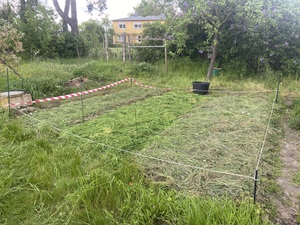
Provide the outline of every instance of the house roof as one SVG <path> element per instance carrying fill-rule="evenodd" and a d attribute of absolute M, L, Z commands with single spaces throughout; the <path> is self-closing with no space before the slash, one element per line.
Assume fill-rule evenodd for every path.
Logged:
<path fill-rule="evenodd" d="M 156 16 L 133 16 L 122 18 L 111 20 L 114 21 L 150 21 L 165 20 L 165 15 L 160 15 Z"/>

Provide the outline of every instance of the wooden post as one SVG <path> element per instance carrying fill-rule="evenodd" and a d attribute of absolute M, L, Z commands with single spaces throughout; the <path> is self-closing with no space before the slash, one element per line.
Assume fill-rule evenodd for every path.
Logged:
<path fill-rule="evenodd" d="M 126 60 L 126 33 L 125 32 L 121 35 L 123 36 L 122 41 L 123 39 L 123 61 L 125 64 Z"/>
<path fill-rule="evenodd" d="M 167 48 L 167 41 L 168 40 L 164 39 L 164 43 L 165 49 L 164 47 L 165 51 L 165 70 L 167 74 L 168 72 L 168 63 Z"/>
<path fill-rule="evenodd" d="M 129 62 L 131 62 L 131 45 L 130 36 L 128 36 L 128 50 L 129 58 Z"/>
<path fill-rule="evenodd" d="M 108 33 L 107 28 L 105 28 L 105 47 L 106 59 L 108 63 L 109 59 L 108 46 L 108 36 L 107 31 Z"/>

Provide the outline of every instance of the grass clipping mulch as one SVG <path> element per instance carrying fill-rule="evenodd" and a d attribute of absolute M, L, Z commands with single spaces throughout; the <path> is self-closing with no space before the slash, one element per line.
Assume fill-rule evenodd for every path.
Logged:
<path fill-rule="evenodd" d="M 179 163 L 209 169 L 205 170 L 192 168 L 147 158 L 138 158 L 137 160 L 145 167 L 145 171 L 149 177 L 159 184 L 166 185 L 197 194 L 204 195 L 238 195 L 252 192 L 254 181 L 253 179 L 208 171 L 211 170 L 253 177 L 258 157 L 264 138 L 272 106 L 272 99 L 270 96 L 254 94 L 256 95 L 208 97 L 201 105 L 180 118 L 174 125 L 159 135 L 152 138 L 149 145 L 139 153 L 149 156 Z M 270 147 L 267 143 L 265 151 L 269 151 Z"/>

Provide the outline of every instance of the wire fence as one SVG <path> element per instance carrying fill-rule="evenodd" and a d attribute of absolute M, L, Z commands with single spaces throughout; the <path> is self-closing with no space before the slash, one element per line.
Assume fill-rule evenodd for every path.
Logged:
<path fill-rule="evenodd" d="M 178 168 L 185 168 L 191 170 L 197 170 L 201 171 L 220 175 L 233 177 L 245 179 L 254 181 L 254 202 L 255 202 L 257 182 L 258 182 L 258 171 L 262 160 L 266 145 L 268 135 L 270 131 L 270 127 L 275 107 L 275 99 L 270 110 L 268 116 L 267 125 L 262 139 L 261 146 L 256 159 L 257 159 L 255 163 L 256 165 L 252 172 L 249 170 L 249 174 L 245 174 L 237 173 L 229 171 L 210 168 L 203 166 L 199 166 L 176 160 L 171 160 L 168 156 L 162 157 L 144 153 L 142 151 L 138 152 L 116 147 L 96 140 L 72 133 L 66 130 L 49 123 L 49 120 L 41 120 L 36 118 L 32 115 L 28 114 L 18 108 L 14 108 L 28 118 L 33 121 L 37 123 L 46 125 L 59 132 L 66 134 L 70 137 L 90 143 L 102 146 L 109 149 L 113 149 L 119 152 L 125 153 L 133 156 L 139 158 L 150 160 L 156 162 L 168 164 Z M 265 93 L 267 94 L 275 91 L 239 91 L 235 90 L 233 91 L 215 90 L 211 90 L 208 92 L 217 93 L 238 93 L 242 94 L 261 93 Z M 135 79 L 132 79 L 133 83 L 137 85 L 138 87 L 143 88 L 163 91 L 163 92 L 159 92 L 159 95 L 164 92 L 165 91 L 169 91 L 172 89 L 164 88 L 155 88 L 151 86 L 139 84 Z M 131 88 L 130 93 L 134 95 Z M 135 117 L 138 116 L 135 111 Z M 151 96 L 157 95 L 158 93 L 156 93 Z M 195 157 L 191 155 L 190 157 Z M 146 161 L 141 161 L 144 163 Z M 277 89 L 276 95 L 278 91 Z M 148 95 L 149 93 L 145 94 Z"/>

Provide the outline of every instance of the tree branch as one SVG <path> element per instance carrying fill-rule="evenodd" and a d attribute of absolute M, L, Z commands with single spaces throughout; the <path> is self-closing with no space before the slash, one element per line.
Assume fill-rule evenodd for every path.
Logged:
<path fill-rule="evenodd" d="M 71 19 L 68 17 L 68 15 L 63 12 L 59 5 L 58 0 L 53 0 L 53 3 L 55 8 L 57 12 L 63 19 L 64 20 L 69 24 Z M 68 3 L 69 0 L 67 0 Z"/>
<path fill-rule="evenodd" d="M 23 79 L 22 75 L 21 75 L 12 67 L 8 64 L 7 63 L 5 60 L 1 59 L 0 58 L 0 63 L 6 66 L 10 69 L 21 79 Z"/>

